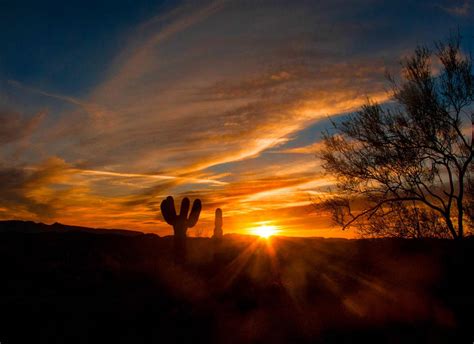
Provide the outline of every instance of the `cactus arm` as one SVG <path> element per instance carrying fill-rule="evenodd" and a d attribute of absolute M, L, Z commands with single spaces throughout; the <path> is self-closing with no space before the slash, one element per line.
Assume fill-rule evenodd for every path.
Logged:
<path fill-rule="evenodd" d="M 196 199 L 193 203 L 193 204 L 190 215 L 189 216 L 188 222 L 187 224 L 189 228 L 190 228 L 194 227 L 197 222 L 199 218 L 202 207 L 201 202 L 199 199 Z"/>
<path fill-rule="evenodd" d="M 183 220 L 187 220 L 190 205 L 190 201 L 189 198 L 185 197 L 182 201 L 181 204 L 179 217 Z"/>
<path fill-rule="evenodd" d="M 168 224 L 173 225 L 174 225 L 175 222 L 177 217 L 176 212 L 174 205 L 174 201 L 173 197 L 169 196 L 164 200 L 162 201 L 160 206 L 163 217 Z"/>

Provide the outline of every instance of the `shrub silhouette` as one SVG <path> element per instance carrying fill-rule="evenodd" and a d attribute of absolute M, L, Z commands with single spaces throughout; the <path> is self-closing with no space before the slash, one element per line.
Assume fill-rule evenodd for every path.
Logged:
<path fill-rule="evenodd" d="M 214 229 L 213 238 L 220 238 L 223 236 L 222 223 L 223 225 L 222 214 L 222 210 L 219 208 L 217 208 L 215 212 L 215 225 Z"/>
<path fill-rule="evenodd" d="M 185 260 L 186 252 L 186 235 L 188 228 L 194 227 L 198 221 L 202 206 L 200 200 L 196 199 L 194 202 L 190 213 L 189 212 L 190 202 L 189 198 L 186 197 L 182 200 L 179 215 L 177 214 L 175 208 L 173 196 L 169 196 L 164 200 L 162 201 L 160 206 L 163 217 L 168 224 L 173 226 L 174 234 L 175 258 L 176 261 L 181 262 Z"/>

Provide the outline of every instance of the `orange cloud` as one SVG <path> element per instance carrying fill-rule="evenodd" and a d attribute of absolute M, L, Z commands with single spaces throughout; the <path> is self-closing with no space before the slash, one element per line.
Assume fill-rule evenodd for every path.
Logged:
<path fill-rule="evenodd" d="M 269 14 L 257 18 L 255 8 L 237 2 L 217 1 L 203 6 L 189 3 L 163 16 L 153 18 L 130 32 L 122 51 L 110 62 L 110 67 L 90 90 L 74 97 L 23 86 L 17 82 L 10 83 L 16 91 L 42 96 L 49 102 L 65 103 L 42 130 L 38 130 L 41 115 L 30 119 L 0 114 L 7 124 L 7 129 L 0 128 L 0 142 L 7 142 L 15 152 L 18 139 L 36 135 L 35 145 L 14 161 L 6 159 L 0 170 L 1 187 L 0 217 L 34 219 L 97 227 L 141 229 L 162 234 L 171 234 L 171 229 L 161 219 L 158 206 L 165 196 L 202 198 L 204 207 L 197 231 L 206 232 L 212 230 L 214 209 L 220 206 L 224 211 L 224 230 L 246 233 L 247 229 L 262 221 L 271 221 L 281 228 L 281 234 L 334 236 L 351 235 L 334 230 L 325 214 L 316 214 L 309 203 L 311 195 L 323 192 L 334 181 L 317 173 L 322 169 L 311 155 L 321 143 L 308 140 L 295 148 L 294 142 L 305 129 L 328 116 L 355 110 L 369 97 L 380 102 L 388 99 L 384 89 L 384 68 L 389 58 L 348 53 L 356 42 L 353 23 L 336 25 L 317 11 L 308 11 L 309 3 L 297 3 L 291 13 L 280 7 L 259 4 L 261 13 Z M 396 63 L 399 53 L 394 51 L 392 63 Z M 307 23 L 316 23 L 311 34 Z"/>

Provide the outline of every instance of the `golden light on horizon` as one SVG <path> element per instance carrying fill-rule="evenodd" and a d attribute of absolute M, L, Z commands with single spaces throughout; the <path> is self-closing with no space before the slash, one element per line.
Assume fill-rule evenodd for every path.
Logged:
<path fill-rule="evenodd" d="M 251 233 L 259 236 L 263 238 L 268 238 L 272 236 L 277 234 L 279 231 L 277 226 L 263 224 L 259 226 L 251 229 Z"/>

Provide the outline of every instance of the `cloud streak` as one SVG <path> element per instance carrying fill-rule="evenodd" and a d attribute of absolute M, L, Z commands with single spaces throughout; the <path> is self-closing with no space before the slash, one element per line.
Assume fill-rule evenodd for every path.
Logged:
<path fill-rule="evenodd" d="M 0 144 L 6 144 L 14 142 L 20 140 L 27 139 L 37 128 L 41 122 L 44 118 L 46 114 L 45 112 L 39 112 L 31 118 L 26 118 L 17 112 L 5 110 L 0 110 L 0 123 L 2 123 L 0 130 Z"/>
<path fill-rule="evenodd" d="M 0 112 L 0 120 L 6 124 L 0 130 L 0 143 L 9 145 L 0 156 L 34 136 L 34 143 L 26 146 L 17 160 L 3 159 L 1 170 L 5 198 L 0 205 L 2 218 L 42 218 L 98 227 L 126 227 L 168 234 L 170 230 L 159 217 L 159 202 L 167 195 L 201 197 L 205 206 L 200 228 L 212 227 L 214 207 L 223 207 L 227 230 L 244 232 L 255 223 L 272 219 L 288 234 L 336 235 L 324 215 L 311 213 L 309 198 L 312 192 L 323 192 L 333 181 L 318 174 L 322 168 L 312 155 L 319 145 L 320 133 L 311 128 L 318 122 L 321 129 L 328 126 L 327 116 L 344 114 L 356 109 L 369 98 L 386 102 L 384 74 L 386 67 L 397 73 L 399 58 L 414 47 L 416 42 L 434 36 L 440 28 L 425 27 L 417 20 L 420 14 L 452 17 L 427 2 L 405 3 L 386 5 L 362 0 L 358 1 L 284 2 L 217 1 L 197 4 L 188 2 L 169 12 L 155 16 L 128 32 L 122 48 L 111 61 L 102 78 L 78 95 L 50 92 L 39 83 L 32 87 L 12 79 L 8 84 L 18 99 L 34 99 L 34 105 L 48 110 L 29 117 L 13 111 Z M 469 14 L 469 3 L 451 8 L 454 14 Z M 404 17 L 390 15 L 391 11 L 407 13 Z"/>

